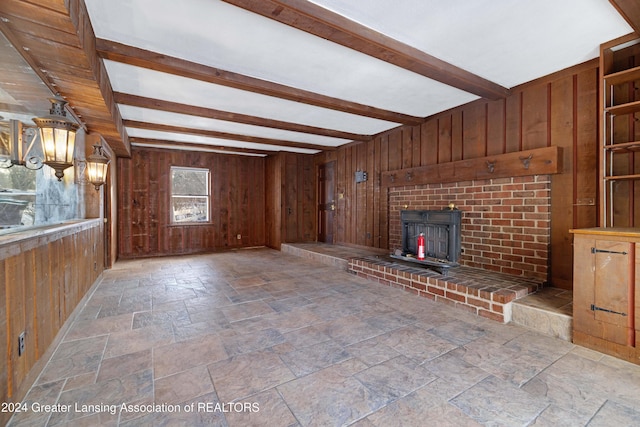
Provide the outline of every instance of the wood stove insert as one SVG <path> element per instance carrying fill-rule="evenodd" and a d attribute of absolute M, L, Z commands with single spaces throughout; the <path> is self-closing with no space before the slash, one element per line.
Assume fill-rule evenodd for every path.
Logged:
<path fill-rule="evenodd" d="M 402 248 L 396 250 L 392 257 L 420 264 L 427 268 L 434 269 L 445 276 L 449 268 L 457 266 L 461 253 L 461 223 L 462 211 L 455 209 L 446 209 L 444 210 L 404 210 L 400 212 L 402 227 Z M 426 257 L 423 261 L 416 258 L 417 251 L 417 239 L 420 233 L 424 233 Z"/>

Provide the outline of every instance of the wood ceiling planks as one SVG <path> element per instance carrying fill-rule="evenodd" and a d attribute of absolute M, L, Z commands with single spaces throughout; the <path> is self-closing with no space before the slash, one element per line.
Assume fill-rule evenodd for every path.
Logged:
<path fill-rule="evenodd" d="M 73 101 L 69 104 L 75 111 L 76 116 L 88 131 L 100 133 L 118 156 L 130 156 L 129 140 L 117 107 L 113 101 L 110 84 L 105 69 L 99 61 L 93 48 L 94 35 L 83 0 L 46 0 L 38 5 L 16 0 L 3 0 L 0 4 L 0 13 L 3 19 L 0 29 L 52 91 Z"/>

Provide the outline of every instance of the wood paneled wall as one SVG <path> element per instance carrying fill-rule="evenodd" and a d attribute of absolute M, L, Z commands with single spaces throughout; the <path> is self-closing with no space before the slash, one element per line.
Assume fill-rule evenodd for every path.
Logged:
<path fill-rule="evenodd" d="M 15 402 L 24 397 L 27 374 L 48 348 L 65 322 L 104 269 L 103 220 L 86 220 L 77 224 L 45 227 L 36 231 L 21 232 L 26 237 L 3 243 L 0 252 L 0 341 L 7 344 L 7 350 L 0 353 L 0 402 Z M 25 331 L 25 352 L 18 357 L 18 336 Z M 4 425 L 11 413 L 0 413 L 0 424 Z"/>
<path fill-rule="evenodd" d="M 130 258 L 204 252 L 239 247 L 265 245 L 265 158 L 201 152 L 185 152 L 156 149 L 133 148 L 131 159 L 118 158 L 118 231 L 119 257 Z M 170 225 L 170 166 L 209 168 L 211 172 L 212 188 L 212 220 L 210 224 L 194 225 Z"/>
<path fill-rule="evenodd" d="M 282 152 L 268 157 L 266 161 L 266 206 L 267 218 L 266 245 L 279 250 L 281 243 L 304 242 L 315 241 L 317 236 L 316 211 L 316 170 L 314 156 Z"/>
<path fill-rule="evenodd" d="M 564 147 L 564 172 L 553 176 L 551 193 L 552 217 L 550 280 L 553 285 L 568 288 L 572 287 L 572 240 L 568 229 L 596 226 L 597 219 L 598 69 L 597 60 L 586 63 L 512 89 L 512 95 L 505 99 L 495 101 L 479 100 L 434 116 L 421 125 L 402 127 L 376 137 L 367 142 L 353 144 L 339 148 L 336 153 L 324 153 L 317 156 L 317 163 L 337 159 L 337 207 L 336 242 L 383 248 L 388 249 L 387 195 L 380 184 L 380 172 L 419 166 L 444 163 L 549 146 Z M 367 182 L 355 184 L 354 173 L 357 169 L 367 171 L 369 178 Z"/>

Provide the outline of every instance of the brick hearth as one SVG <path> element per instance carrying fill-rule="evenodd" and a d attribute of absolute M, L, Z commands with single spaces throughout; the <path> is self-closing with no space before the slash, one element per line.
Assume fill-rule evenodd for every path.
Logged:
<path fill-rule="evenodd" d="M 349 258 L 349 270 L 361 277 L 393 287 L 400 288 L 426 298 L 453 306 L 493 320 L 506 323 L 511 320 L 511 304 L 514 300 L 535 292 L 542 288 L 542 281 L 509 275 L 480 269 L 461 266 L 449 270 L 448 274 L 444 276 L 434 271 L 397 262 L 388 257 L 371 256 Z"/>

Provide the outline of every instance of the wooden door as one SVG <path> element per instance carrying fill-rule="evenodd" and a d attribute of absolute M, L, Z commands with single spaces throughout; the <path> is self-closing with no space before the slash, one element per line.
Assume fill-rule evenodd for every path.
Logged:
<path fill-rule="evenodd" d="M 335 161 L 319 165 L 318 174 L 318 236 L 317 240 L 320 242 L 330 243 L 334 243 L 333 228 L 334 230 L 334 217 L 336 204 L 335 201 Z"/>

